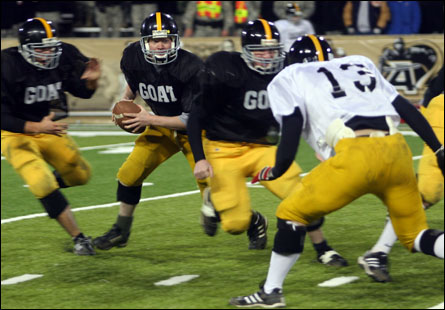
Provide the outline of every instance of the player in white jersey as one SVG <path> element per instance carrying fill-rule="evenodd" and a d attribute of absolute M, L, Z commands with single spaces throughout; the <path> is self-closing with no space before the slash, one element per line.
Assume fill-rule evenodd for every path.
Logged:
<path fill-rule="evenodd" d="M 284 49 L 287 53 L 295 40 L 302 35 L 307 34 L 315 34 L 315 31 L 311 22 L 303 18 L 303 13 L 301 9 L 297 3 L 293 2 L 287 4 L 286 13 L 286 19 L 282 19 L 275 22 L 275 24 L 278 29 L 280 33 L 280 40 L 284 45 Z"/>
<path fill-rule="evenodd" d="M 363 56 L 350 56 L 339 59 L 332 59 L 332 50 L 325 39 L 311 35 L 297 38 L 288 55 L 290 66 L 278 74 L 268 86 L 269 101 L 275 117 L 281 126 L 282 135 L 276 158 L 275 167 L 264 167 L 254 179 L 264 181 L 276 179 L 282 175 L 294 160 L 301 135 L 325 159 L 305 177 L 290 196 L 281 202 L 276 212 L 278 229 L 275 238 L 267 279 L 258 292 L 251 295 L 232 298 L 230 304 L 242 307 L 250 306 L 277 307 L 285 306 L 282 290 L 284 279 L 303 251 L 306 224 L 320 217 L 339 209 L 365 194 L 374 194 L 386 205 L 396 233 L 401 243 L 412 252 L 420 252 L 444 259 L 444 231 L 428 228 L 414 172 L 411 151 L 404 138 L 395 128 L 401 116 L 435 153 L 443 175 L 444 167 L 444 148 L 421 113 L 405 99 L 399 95 L 391 84 L 384 79 L 371 61 Z"/>

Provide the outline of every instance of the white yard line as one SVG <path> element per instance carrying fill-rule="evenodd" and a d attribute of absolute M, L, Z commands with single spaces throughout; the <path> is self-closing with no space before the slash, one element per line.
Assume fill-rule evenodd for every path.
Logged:
<path fill-rule="evenodd" d="M 43 277 L 43 275 L 33 274 L 26 274 L 19 276 L 15 277 L 5 280 L 1 281 L 1 285 L 10 285 L 19 283 L 32 280 L 38 278 Z"/>
<path fill-rule="evenodd" d="M 190 195 L 195 194 L 201 192 L 198 190 L 193 190 L 195 191 L 190 191 L 160 196 L 145 198 L 141 199 L 140 202 L 159 200 L 178 197 Z M 39 214 L 34 214 L 6 219 L 2 219 L 1 222 L 2 225 L 8 223 L 19 221 L 26 219 L 29 219 L 47 216 L 47 213 L 37 213 Z M 105 204 L 92 206 L 82 207 L 72 209 L 73 212 L 89 210 L 101 208 L 106 208 L 116 206 L 120 204 L 120 202 L 116 202 L 112 203 Z"/>
<path fill-rule="evenodd" d="M 428 308 L 429 309 L 444 309 L 444 302 L 441 303 L 435 306 Z"/>
<path fill-rule="evenodd" d="M 340 277 L 336 277 L 318 284 L 319 287 L 335 287 L 346 284 L 350 283 L 359 279 L 359 277 L 355 276 L 344 276 Z"/>
<path fill-rule="evenodd" d="M 172 277 L 166 280 L 161 281 L 154 283 L 154 285 L 159 286 L 171 286 L 186 282 L 191 281 L 191 280 L 196 278 L 200 276 L 198 275 L 181 275 L 183 276 L 178 276 Z"/>
<path fill-rule="evenodd" d="M 128 142 L 126 143 L 111 144 L 105 145 L 94 146 L 86 147 L 82 147 L 78 149 L 81 151 L 94 150 L 98 149 L 109 148 L 120 146 L 127 146 L 134 145 L 134 142 Z"/>

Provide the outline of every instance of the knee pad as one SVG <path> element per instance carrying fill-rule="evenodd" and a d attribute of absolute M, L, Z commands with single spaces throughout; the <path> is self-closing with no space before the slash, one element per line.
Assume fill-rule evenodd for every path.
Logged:
<path fill-rule="evenodd" d="M 57 189 L 47 196 L 41 199 L 40 200 L 40 201 L 49 215 L 49 217 L 54 219 L 58 217 L 65 209 L 68 205 L 68 202 L 61 192 Z"/>
<path fill-rule="evenodd" d="M 129 187 L 123 185 L 118 181 L 117 197 L 117 201 L 121 201 L 122 202 L 133 205 L 137 205 L 140 201 L 142 185 L 139 186 Z"/>
<path fill-rule="evenodd" d="M 283 255 L 288 254 L 302 253 L 304 248 L 304 244 L 306 233 L 306 226 L 296 226 L 293 222 L 283 220 L 278 218 L 277 225 L 278 230 L 275 236 L 273 250 L 275 252 Z"/>
<path fill-rule="evenodd" d="M 434 250 L 436 241 L 440 236 L 441 235 L 443 235 L 444 231 L 440 230 L 430 229 L 426 229 L 423 233 L 420 239 L 419 245 L 422 252 L 428 255 L 435 256 L 436 256 L 436 254 Z"/>
<path fill-rule="evenodd" d="M 308 225 L 306 227 L 307 232 L 311 232 L 316 230 L 320 228 L 323 224 L 325 220 L 325 218 L 323 217 L 319 219 L 312 222 Z"/>

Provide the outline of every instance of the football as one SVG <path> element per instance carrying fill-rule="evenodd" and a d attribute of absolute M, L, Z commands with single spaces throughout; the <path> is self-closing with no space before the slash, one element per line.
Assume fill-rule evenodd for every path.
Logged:
<path fill-rule="evenodd" d="M 125 113 L 139 113 L 140 111 L 140 107 L 131 100 L 122 100 L 118 102 L 117 102 L 113 108 L 112 113 L 114 118 L 115 124 L 119 126 L 122 129 L 130 133 L 137 134 L 142 133 L 145 129 L 145 127 L 141 128 L 136 132 L 131 131 L 135 129 L 134 128 L 130 129 L 125 128 L 125 125 L 121 122 L 123 121 L 131 118 L 123 115 Z"/>

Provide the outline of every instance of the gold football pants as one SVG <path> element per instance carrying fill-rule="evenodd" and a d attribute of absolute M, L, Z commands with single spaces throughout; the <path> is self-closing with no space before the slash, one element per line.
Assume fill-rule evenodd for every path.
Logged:
<path fill-rule="evenodd" d="M 437 164 L 437 158 L 431 149 L 425 144 L 423 150 L 422 157 L 419 163 L 418 170 L 418 181 L 419 189 L 424 201 L 432 205 L 444 198 L 444 178 L 442 173 Z M 428 121 L 433 129 L 440 142 L 444 145 L 444 95 L 442 94 L 432 99 L 428 106 L 423 112 L 424 116 Z"/>
<path fill-rule="evenodd" d="M 162 127 L 150 126 L 136 139 L 134 149 L 120 168 L 117 175 L 118 180 L 125 186 L 140 186 L 147 177 L 161 164 L 176 153 L 180 151 L 184 154 L 193 172 L 195 164 L 193 154 L 188 140 L 188 136 L 176 132 Z M 202 194 L 203 190 L 208 184 L 207 180 L 197 180 L 198 186 Z"/>
<path fill-rule="evenodd" d="M 260 170 L 266 166 L 275 166 L 276 147 L 258 144 L 215 141 L 204 139 L 204 146 L 207 159 L 212 166 L 214 174 L 214 177 L 210 179 L 212 204 L 219 213 L 221 220 L 221 225 L 223 230 L 232 234 L 238 234 L 247 230 L 250 224 L 252 212 L 248 190 L 246 183 L 246 178 L 255 176 Z M 260 183 L 279 198 L 283 199 L 289 195 L 300 181 L 299 175 L 301 171 L 300 167 L 294 162 L 283 176 L 276 180 Z"/>
<path fill-rule="evenodd" d="M 86 184 L 90 178 L 91 170 L 87 161 L 81 157 L 77 146 L 73 140 L 67 135 L 58 136 L 50 134 L 29 134 L 15 133 L 1 130 L 1 149 L 4 156 L 22 178 L 36 198 L 40 199 L 45 197 L 60 187 L 48 164 L 52 166 L 60 175 L 64 182 L 68 186 L 73 186 Z"/>
<path fill-rule="evenodd" d="M 368 193 L 373 194 L 380 198 L 387 207 L 395 231 L 401 243 L 410 250 L 413 248 L 414 241 L 419 232 L 428 228 L 413 167 L 412 155 L 409 147 L 401 134 L 395 134 L 390 136 L 374 138 L 365 137 L 353 138 L 346 138 L 339 141 L 335 148 L 336 155 L 321 163 L 308 174 L 297 187 L 293 193 L 279 205 L 276 214 L 278 218 L 302 223 L 306 225 L 314 220 L 341 208 L 358 198 Z M 367 220 L 367 214 L 363 214 L 363 221 Z M 357 223 L 357 229 L 360 229 L 360 223 Z"/>

